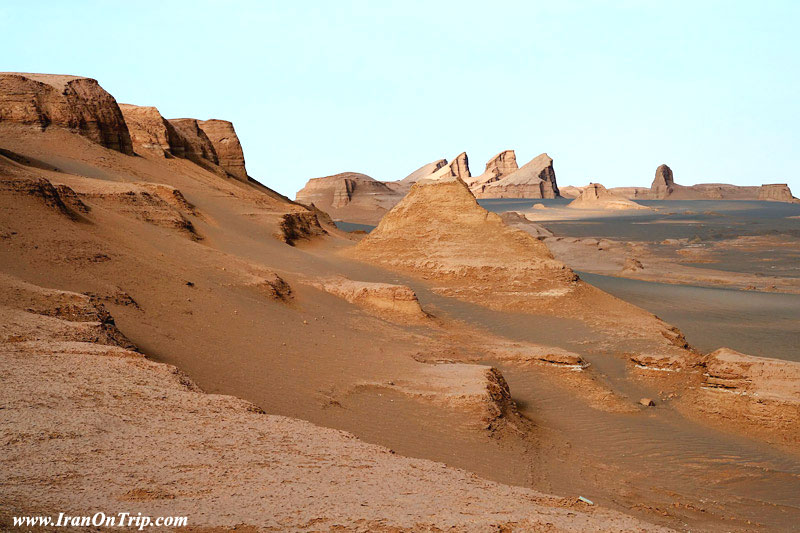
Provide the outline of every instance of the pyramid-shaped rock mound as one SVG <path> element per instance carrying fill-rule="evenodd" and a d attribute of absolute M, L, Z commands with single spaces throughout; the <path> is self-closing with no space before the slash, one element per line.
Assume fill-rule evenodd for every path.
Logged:
<path fill-rule="evenodd" d="M 568 204 L 568 208 L 585 209 L 628 210 L 648 210 L 651 209 L 647 207 L 625 198 L 614 194 L 607 190 L 602 184 L 596 183 L 591 183 L 583 189 L 577 198 Z"/>
<path fill-rule="evenodd" d="M 355 254 L 358 258 L 415 273 L 429 279 L 437 279 L 437 284 L 450 285 L 450 289 L 442 288 L 443 292 L 454 291 L 468 299 L 481 299 L 481 294 L 509 292 L 526 298 L 567 293 L 576 279 L 574 273 L 553 257 L 544 243 L 524 231 L 510 227 L 497 214 L 489 212 L 480 206 L 464 181 L 458 176 L 449 175 L 431 179 L 420 180 L 403 200 L 382 218 L 380 225 L 356 246 Z"/>

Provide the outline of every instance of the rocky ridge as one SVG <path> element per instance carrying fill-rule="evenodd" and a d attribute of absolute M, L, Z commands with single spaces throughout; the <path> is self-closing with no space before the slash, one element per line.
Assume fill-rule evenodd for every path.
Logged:
<path fill-rule="evenodd" d="M 96 80 L 77 76 L 0 72 L 0 123 L 7 122 L 37 126 L 44 129 L 52 125 L 60 126 L 74 131 L 100 145 L 128 155 L 133 155 L 131 138 L 121 111 L 115 99 L 101 87 Z"/>

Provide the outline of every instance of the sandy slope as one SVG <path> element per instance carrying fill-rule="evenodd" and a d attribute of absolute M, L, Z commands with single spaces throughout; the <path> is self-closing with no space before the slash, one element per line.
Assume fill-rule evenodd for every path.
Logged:
<path fill-rule="evenodd" d="M 640 531 L 653 528 L 631 518 L 570 501 L 485 481 L 471 474 L 429 461 L 404 458 L 385 448 L 361 442 L 349 434 L 289 418 L 266 415 L 252 404 L 227 396 L 204 394 L 175 367 L 150 361 L 108 338 L 97 338 L 85 329 L 102 313 L 83 295 L 43 289 L 5 277 L 2 281 L 0 363 L 3 440 L 1 448 L 2 495 L 0 513 L 68 511 L 73 514 L 122 510 L 154 516 L 188 516 L 190 526 L 226 526 L 250 524 L 264 530 L 414 530 L 437 528 L 477 531 L 505 527 L 559 531 Z M 34 313 L 20 307 L 36 308 Z"/>

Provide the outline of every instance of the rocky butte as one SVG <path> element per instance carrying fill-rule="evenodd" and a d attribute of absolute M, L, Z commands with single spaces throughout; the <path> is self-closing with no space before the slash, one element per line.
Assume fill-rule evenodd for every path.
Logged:
<path fill-rule="evenodd" d="M 526 198 L 539 199 L 546 198 L 551 199 L 560 196 L 552 159 L 546 154 L 541 154 L 518 169 L 515 155 L 512 149 L 500 153 L 487 163 L 485 172 L 475 180 L 469 182 L 470 188 L 477 198 Z"/>
<path fill-rule="evenodd" d="M 101 87 L 96 80 L 78 76 L 43 74 L 15 73 L 0 73 L 0 122 L 6 122 L 38 126 L 43 130 L 52 125 L 72 130 L 100 145 L 129 155 L 134 153 L 128 128 L 115 99 Z"/>
<path fill-rule="evenodd" d="M 619 187 L 610 189 L 612 193 L 631 199 L 660 200 L 763 200 L 796 203 L 800 201 L 793 197 L 787 184 L 766 184 L 759 186 L 741 186 L 719 183 L 708 183 L 685 186 L 677 184 L 674 180 L 673 172 L 669 166 L 662 164 L 656 170 L 655 176 L 650 188 L 636 187 Z"/>
<path fill-rule="evenodd" d="M 158 154 L 167 157 L 187 158 L 216 172 L 221 170 L 237 180 L 247 182 L 248 177 L 241 145 L 231 122 L 215 119 L 201 121 L 194 119 L 165 119 L 155 107 L 120 104 L 120 109 L 130 132 L 134 148 L 137 152 Z"/>
<path fill-rule="evenodd" d="M 210 141 L 218 157 L 219 165 L 228 171 L 227 172 L 243 182 L 248 180 L 243 151 L 239 140 L 232 123 L 228 121 L 216 119 L 212 119 L 198 122 L 199 127 L 206 135 Z"/>

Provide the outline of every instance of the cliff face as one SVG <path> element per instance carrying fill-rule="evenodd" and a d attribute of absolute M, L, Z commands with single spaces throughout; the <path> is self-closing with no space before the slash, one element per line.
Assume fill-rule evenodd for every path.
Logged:
<path fill-rule="evenodd" d="M 468 157 L 466 153 L 462 152 L 449 164 L 441 167 L 435 172 L 425 177 L 418 180 L 418 182 L 435 181 L 450 178 L 458 178 L 462 180 L 468 180 L 471 176 L 469 168 Z"/>
<path fill-rule="evenodd" d="M 168 156 L 185 157 L 184 148 L 185 143 L 181 138 L 175 127 L 162 117 L 157 108 L 153 107 L 139 106 L 127 104 L 120 104 L 120 108 L 130 133 L 134 149 L 138 152 L 147 151 L 154 152 L 160 155 Z"/>
<path fill-rule="evenodd" d="M 189 159 L 201 163 L 212 163 L 219 166 L 236 179 L 246 182 L 248 178 L 242 148 L 231 122 L 214 119 L 203 121 L 192 119 L 183 119 L 165 120 L 155 107 L 149 107 L 121 104 L 120 108 L 128 126 L 134 147 L 139 152 L 145 151 L 154 152 L 167 157 L 172 156 Z"/>
<path fill-rule="evenodd" d="M 484 173 L 466 182 L 473 191 L 480 190 L 486 185 L 496 181 L 518 170 L 518 167 L 514 150 L 506 150 L 496 155 L 487 162 Z"/>
<path fill-rule="evenodd" d="M 217 155 L 220 165 L 233 176 L 242 181 L 247 181 L 248 177 L 245 165 L 245 161 L 241 145 L 232 123 L 228 121 L 214 119 L 198 122 L 200 128 L 206 135 L 210 141 Z"/>
<path fill-rule="evenodd" d="M 800 202 L 797 198 L 794 198 L 788 184 L 764 184 L 759 188 L 758 195 L 758 199 L 761 200 L 775 201 L 796 203 Z"/>
<path fill-rule="evenodd" d="M 545 153 L 538 156 L 515 171 L 492 182 L 484 184 L 477 183 L 472 190 L 477 198 L 557 198 L 559 193 L 552 159 Z"/>
<path fill-rule="evenodd" d="M 72 129 L 93 142 L 128 155 L 133 155 L 132 141 L 121 111 L 115 99 L 101 87 L 95 79 L 72 76 L 19 73 L 0 73 L 0 121 L 41 126 L 42 130 L 52 125 Z"/>
<path fill-rule="evenodd" d="M 169 119 L 168 121 L 180 135 L 180 141 L 182 146 L 178 149 L 183 151 L 185 157 L 197 163 L 210 162 L 215 165 L 219 165 L 219 159 L 215 149 L 211 141 L 205 132 L 201 128 L 198 120 L 190 118 L 184 118 L 180 119 Z"/>

